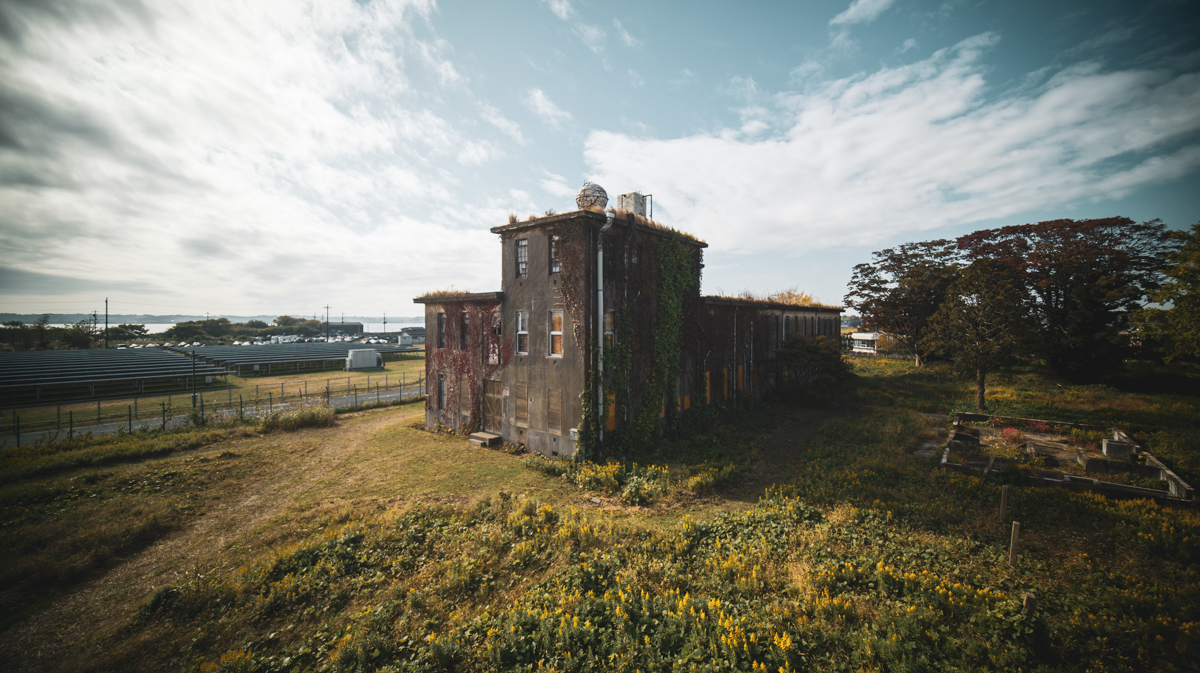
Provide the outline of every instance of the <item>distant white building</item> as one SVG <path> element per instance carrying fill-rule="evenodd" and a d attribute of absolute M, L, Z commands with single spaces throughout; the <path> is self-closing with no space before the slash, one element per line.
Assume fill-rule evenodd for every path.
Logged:
<path fill-rule="evenodd" d="M 413 337 L 406 333 L 401 332 L 398 338 L 398 345 L 403 346 L 411 346 L 413 343 Z"/>
<path fill-rule="evenodd" d="M 877 332 L 855 332 L 851 334 L 852 349 L 851 353 L 869 354 L 873 355 L 878 353 L 878 344 L 881 334 Z"/>

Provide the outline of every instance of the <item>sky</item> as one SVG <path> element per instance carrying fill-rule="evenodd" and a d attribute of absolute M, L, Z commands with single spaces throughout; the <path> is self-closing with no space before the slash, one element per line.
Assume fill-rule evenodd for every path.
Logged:
<path fill-rule="evenodd" d="M 822 0 L 741 3 L 526 0 L 506 2 L 356 1 L 5 0 L 0 15 L 0 313 L 100 311 L 107 296 L 112 313 L 320 314 L 420 316 L 412 298 L 433 290 L 500 290 L 500 243 L 488 229 L 516 216 L 575 210 L 574 194 L 588 180 L 616 195 L 634 190 L 653 195 L 654 219 L 707 240 L 703 293 L 771 292 L 796 287 L 827 303 L 840 303 L 854 267 L 882 248 L 1010 224 L 1119 215 L 1185 229 L 1200 218 L 1200 2 Z"/>

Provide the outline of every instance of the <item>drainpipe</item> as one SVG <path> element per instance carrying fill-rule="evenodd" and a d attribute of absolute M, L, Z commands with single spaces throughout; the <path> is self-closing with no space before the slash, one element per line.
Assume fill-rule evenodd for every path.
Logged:
<path fill-rule="evenodd" d="M 597 379 L 596 383 L 598 436 L 601 443 L 604 437 L 604 423 L 605 401 L 603 391 L 604 322 L 605 317 L 603 268 L 604 262 L 603 236 L 612 225 L 614 220 L 614 213 L 610 211 L 606 215 L 606 222 L 599 230 L 597 238 L 597 306 L 596 310 L 597 338 Z"/>

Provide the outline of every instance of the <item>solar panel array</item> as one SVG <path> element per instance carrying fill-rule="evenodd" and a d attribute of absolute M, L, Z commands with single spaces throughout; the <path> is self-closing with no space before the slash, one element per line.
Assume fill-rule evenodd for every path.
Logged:
<path fill-rule="evenodd" d="M 0 353 L 0 404 L 11 406 L 180 389 L 186 389 L 193 372 L 193 359 L 155 348 L 137 349 L 53 350 Z M 194 371 L 197 377 L 224 376 L 230 372 L 220 364 L 197 361 Z"/>
<path fill-rule="evenodd" d="M 422 354 L 422 349 L 406 346 L 383 344 L 369 344 L 342 342 L 323 343 L 306 343 L 274 344 L 258 346 L 210 346 L 194 349 L 198 359 L 236 371 L 240 375 L 267 374 L 319 369 L 342 368 L 350 350 L 371 349 L 383 354 L 386 360 L 405 354 Z M 178 351 L 192 353 L 191 348 L 170 348 Z"/>

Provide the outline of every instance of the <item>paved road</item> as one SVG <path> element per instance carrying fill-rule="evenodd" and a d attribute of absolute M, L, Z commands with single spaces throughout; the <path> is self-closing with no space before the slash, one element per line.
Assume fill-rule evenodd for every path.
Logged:
<path fill-rule="evenodd" d="M 332 396 L 329 401 L 332 406 L 339 409 L 362 405 L 394 401 L 403 398 L 419 397 L 425 393 L 424 387 L 411 386 L 403 389 L 382 390 L 342 396 Z M 86 425 L 77 425 L 74 431 L 76 435 L 90 432 L 93 436 L 114 434 L 121 430 L 138 430 L 144 428 L 160 428 L 164 426 L 163 418 L 144 418 L 123 422 Z M 0 448 L 34 445 L 39 442 L 47 443 L 68 438 L 68 431 L 64 429 L 54 431 L 41 431 L 21 433 L 19 444 L 17 436 L 11 434 L 0 438 Z M 304 402 L 289 402 L 271 406 L 261 405 L 257 408 L 250 406 L 244 407 L 244 413 L 249 416 L 299 404 Z M 166 418 L 165 426 L 169 428 L 179 428 L 189 424 L 189 414 L 177 414 Z M 233 410 L 226 409 L 216 413 L 221 418 L 227 418 L 235 414 Z M 307 401 L 322 401 L 321 396 L 311 396 Z"/>

